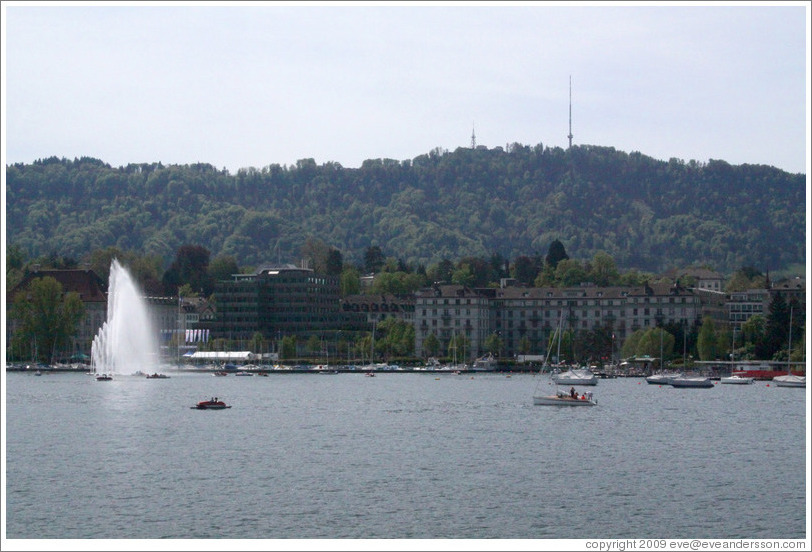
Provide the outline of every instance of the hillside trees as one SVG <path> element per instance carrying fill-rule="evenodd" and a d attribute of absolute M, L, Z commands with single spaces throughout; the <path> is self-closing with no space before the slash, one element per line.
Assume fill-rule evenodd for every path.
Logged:
<path fill-rule="evenodd" d="M 193 290 L 206 296 L 210 295 L 213 291 L 214 283 L 208 270 L 210 258 L 210 252 L 204 247 L 197 245 L 183 245 L 178 250 L 175 258 L 163 276 L 162 281 L 166 295 L 176 295 L 178 287 L 187 282 Z"/>
<path fill-rule="evenodd" d="M 675 265 L 707 263 L 726 273 L 744 265 L 777 269 L 804 262 L 805 177 L 762 166 L 656 160 L 636 152 L 629 154 L 605 147 L 583 145 L 564 149 L 514 144 L 508 148 L 439 150 L 402 162 L 387 159 L 367 160 L 357 170 L 303 158 L 294 165 L 242 169 L 233 175 L 204 163 L 188 165 L 136 164 L 115 168 L 95 158 L 63 159 L 54 158 L 6 166 L 7 241 L 35 258 L 52 250 L 79 259 L 92 250 L 113 247 L 170 259 L 181 245 L 195 242 L 218 255 L 232 255 L 246 265 L 260 265 L 275 258 L 294 259 L 308 237 L 318 238 L 343 253 L 346 261 L 364 265 L 363 251 L 374 244 L 382 250 L 396 251 L 407 263 L 428 266 L 449 258 L 482 257 L 495 250 L 510 259 L 547 249 L 547 264 L 555 269 L 568 250 L 587 260 L 603 250 L 625 268 L 657 272 Z"/>

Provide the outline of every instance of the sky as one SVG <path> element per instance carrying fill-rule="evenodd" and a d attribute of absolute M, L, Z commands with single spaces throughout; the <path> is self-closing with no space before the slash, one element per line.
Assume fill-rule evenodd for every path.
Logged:
<path fill-rule="evenodd" d="M 355 169 L 366 159 L 409 160 L 438 148 L 450 151 L 476 143 L 491 148 L 514 143 L 566 148 L 571 125 L 574 145 L 593 145 L 640 152 L 654 158 L 771 165 L 793 173 L 809 173 L 809 2 L 747 3 L 462 2 L 300 3 L 85 3 L 2 2 L 3 152 L 5 163 L 29 163 L 45 157 L 95 157 L 114 166 L 156 162 L 167 164 L 208 163 L 234 173 L 241 168 L 292 165 L 305 158 Z"/>

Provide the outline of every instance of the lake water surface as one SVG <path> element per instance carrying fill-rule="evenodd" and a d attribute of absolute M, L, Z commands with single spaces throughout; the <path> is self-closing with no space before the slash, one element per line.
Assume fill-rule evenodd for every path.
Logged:
<path fill-rule="evenodd" d="M 6 520 L 9 539 L 279 538 L 304 539 L 447 539 L 736 538 L 795 539 L 806 538 L 806 389 L 779 388 L 762 381 L 750 386 L 717 385 L 712 389 L 678 389 L 649 385 L 637 378 L 602 380 L 593 390 L 598 407 L 572 408 L 533 406 L 532 395 L 542 380 L 534 375 L 381 373 L 372 379 L 359 374 L 273 374 L 269 377 L 213 377 L 209 374 L 170 372 L 170 380 L 123 376 L 104 383 L 84 374 L 6 374 Z M 215 395 L 234 406 L 225 411 L 197 411 L 189 407 Z"/>

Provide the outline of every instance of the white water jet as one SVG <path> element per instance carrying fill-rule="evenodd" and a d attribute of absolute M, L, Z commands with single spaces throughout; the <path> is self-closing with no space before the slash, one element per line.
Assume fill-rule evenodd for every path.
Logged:
<path fill-rule="evenodd" d="M 154 371 L 151 367 L 158 364 L 158 350 L 156 337 L 146 303 L 138 286 L 129 273 L 117 260 L 113 259 L 110 270 L 106 319 L 93 341 L 91 351 L 92 370 L 99 374 L 130 374 L 140 371 L 147 373 Z"/>

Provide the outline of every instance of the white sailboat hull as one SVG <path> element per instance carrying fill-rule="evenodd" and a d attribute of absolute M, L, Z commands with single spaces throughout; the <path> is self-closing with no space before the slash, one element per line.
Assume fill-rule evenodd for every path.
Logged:
<path fill-rule="evenodd" d="M 659 373 L 661 374 L 656 374 L 646 377 L 647 383 L 652 384 L 666 385 L 670 385 L 675 378 L 681 377 L 684 375 L 681 373 Z"/>
<path fill-rule="evenodd" d="M 598 382 L 598 377 L 588 370 L 570 370 L 559 374 L 552 375 L 553 381 L 560 385 L 586 385 L 595 386 Z"/>

